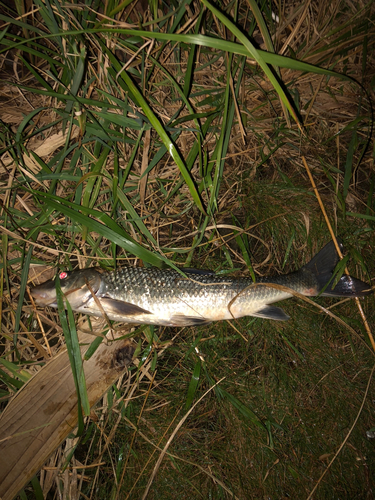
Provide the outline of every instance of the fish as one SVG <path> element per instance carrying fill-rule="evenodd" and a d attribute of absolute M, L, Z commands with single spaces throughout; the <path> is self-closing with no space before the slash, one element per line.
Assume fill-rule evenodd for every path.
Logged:
<path fill-rule="evenodd" d="M 281 308 L 269 304 L 293 297 L 293 291 L 305 296 L 360 297 L 372 294 L 371 286 L 344 273 L 335 284 L 334 270 L 340 258 L 332 240 L 308 263 L 297 271 L 290 274 L 258 278 L 256 283 L 249 277 L 222 277 L 205 270 L 181 269 L 181 273 L 171 268 L 163 269 L 152 267 L 125 266 L 110 272 L 103 272 L 97 268 L 90 268 L 74 271 L 61 271 L 58 276 L 65 303 L 68 301 L 73 311 L 92 316 L 104 317 L 117 322 L 178 327 L 205 325 L 215 321 L 230 320 L 246 316 L 283 321 L 290 319 Z M 31 293 L 37 306 L 57 308 L 55 278 L 32 288 Z M 289 289 L 276 289 L 268 285 L 280 285 Z M 338 240 L 341 249 L 343 249 L 342 241 Z"/>

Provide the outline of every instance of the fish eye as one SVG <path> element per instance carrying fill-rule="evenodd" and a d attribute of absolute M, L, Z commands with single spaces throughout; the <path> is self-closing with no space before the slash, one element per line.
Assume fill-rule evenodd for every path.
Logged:
<path fill-rule="evenodd" d="M 63 271 L 65 272 L 61 272 L 59 275 L 59 279 L 62 279 L 60 280 L 67 278 L 68 275 L 67 272 Z"/>

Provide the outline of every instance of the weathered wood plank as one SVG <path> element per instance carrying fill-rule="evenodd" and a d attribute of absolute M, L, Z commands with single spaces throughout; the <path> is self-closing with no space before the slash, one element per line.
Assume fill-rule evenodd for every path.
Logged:
<path fill-rule="evenodd" d="M 11 500 L 30 480 L 43 465 L 54 451 L 77 426 L 78 416 L 77 396 L 67 351 L 63 351 L 50 361 L 16 394 L 0 417 L 0 500 Z M 129 341 L 111 341 L 107 346 L 104 341 L 88 361 L 83 361 L 90 407 L 94 405 L 106 391 L 120 376 L 131 361 L 134 349 Z M 90 334 L 80 334 L 80 342 L 90 344 L 93 338 Z M 88 344 L 80 348 L 82 356 L 87 349 Z"/>

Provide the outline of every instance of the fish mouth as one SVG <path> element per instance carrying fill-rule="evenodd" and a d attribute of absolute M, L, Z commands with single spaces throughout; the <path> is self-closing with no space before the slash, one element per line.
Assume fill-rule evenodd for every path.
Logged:
<path fill-rule="evenodd" d="M 56 296 L 55 285 L 53 282 L 52 286 L 41 285 L 34 287 L 30 290 L 31 295 L 35 301 L 37 305 L 43 307 L 48 306 L 57 307 Z"/>
<path fill-rule="evenodd" d="M 43 293 L 42 292 L 34 293 L 36 292 L 31 292 L 31 294 L 37 306 L 44 307 L 50 306 L 51 307 L 57 308 L 58 306 L 55 298 L 51 298 L 47 296 Z"/>

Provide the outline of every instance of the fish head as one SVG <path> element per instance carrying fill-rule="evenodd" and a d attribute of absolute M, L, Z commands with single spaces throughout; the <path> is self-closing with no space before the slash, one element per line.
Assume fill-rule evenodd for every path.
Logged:
<path fill-rule="evenodd" d="M 59 277 L 61 289 L 66 298 L 73 309 L 82 306 L 87 303 L 90 298 L 98 291 L 101 281 L 100 272 L 92 268 L 69 272 L 63 271 L 59 272 L 58 277 Z M 56 286 L 56 279 L 52 279 L 31 289 L 31 293 L 37 305 L 43 307 L 48 306 L 57 307 Z"/>

